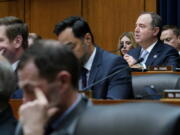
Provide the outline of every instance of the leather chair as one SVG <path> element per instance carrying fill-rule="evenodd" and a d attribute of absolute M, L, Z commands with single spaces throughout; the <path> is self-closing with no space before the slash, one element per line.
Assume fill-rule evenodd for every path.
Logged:
<path fill-rule="evenodd" d="M 180 75 L 178 74 L 148 74 L 144 75 L 133 75 L 132 78 L 132 83 L 134 95 L 135 98 L 151 99 L 155 98 L 156 100 L 159 96 L 159 98 L 163 95 L 163 91 L 166 89 L 179 89 L 180 91 Z"/>
<path fill-rule="evenodd" d="M 180 135 L 180 107 L 178 106 L 174 106 L 161 103 L 125 103 L 123 104 L 113 105 L 95 106 L 86 111 L 79 120 L 76 127 L 75 134 L 76 135 Z"/>

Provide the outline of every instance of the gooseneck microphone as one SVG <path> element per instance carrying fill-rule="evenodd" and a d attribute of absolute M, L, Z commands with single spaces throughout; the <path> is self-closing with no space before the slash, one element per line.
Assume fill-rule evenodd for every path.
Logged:
<path fill-rule="evenodd" d="M 132 65 L 135 65 L 142 62 L 144 59 L 145 58 L 140 58 Z"/>
<path fill-rule="evenodd" d="M 107 79 L 108 79 L 121 72 L 125 70 L 131 68 L 128 66 L 123 68 L 119 70 L 118 69 L 115 73 L 114 71 L 113 73 L 108 75 L 100 80 L 97 81 L 82 89 L 81 91 L 89 90 L 90 88 L 102 82 Z M 139 59 L 138 59 L 134 65 L 139 63 L 143 61 L 145 59 L 141 58 Z"/>
<path fill-rule="evenodd" d="M 110 74 L 103 78 L 99 80 L 94 83 L 93 83 L 86 87 L 81 90 L 83 91 L 88 90 L 92 87 L 104 81 L 105 80 L 110 78 L 111 77 L 112 77 L 117 74 L 123 71 L 124 70 L 128 69 L 130 67 L 126 66 L 128 67 L 124 67 L 123 69 L 117 70 L 118 71 L 111 73 L 113 74 Z"/>

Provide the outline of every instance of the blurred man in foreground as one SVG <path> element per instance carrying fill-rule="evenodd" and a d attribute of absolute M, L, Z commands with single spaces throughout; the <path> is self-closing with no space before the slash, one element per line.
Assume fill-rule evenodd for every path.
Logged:
<path fill-rule="evenodd" d="M 84 111 L 89 106 L 90 102 L 86 98 L 81 96 L 77 91 L 79 75 L 79 64 L 77 59 L 71 51 L 66 47 L 56 41 L 46 40 L 40 40 L 30 47 L 24 54 L 21 59 L 17 69 L 18 73 L 19 81 L 19 85 L 24 91 L 24 95 L 23 100 L 24 104 L 20 108 L 19 112 L 20 118 L 20 123 L 17 129 L 16 135 L 22 134 L 27 135 L 38 135 L 63 134 L 72 134 L 75 125 L 78 118 Z"/>

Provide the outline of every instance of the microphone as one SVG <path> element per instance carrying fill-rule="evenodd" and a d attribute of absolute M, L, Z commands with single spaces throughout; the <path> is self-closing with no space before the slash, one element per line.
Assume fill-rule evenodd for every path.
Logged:
<path fill-rule="evenodd" d="M 144 59 L 145 58 L 140 58 L 132 65 L 135 65 L 142 62 Z"/>
<path fill-rule="evenodd" d="M 135 98 L 138 99 L 160 99 L 162 96 L 162 94 L 158 92 L 155 88 L 155 86 L 151 84 L 152 85 L 148 85 L 144 86 L 144 87 L 143 89 L 144 93 L 136 95 Z"/>
<path fill-rule="evenodd" d="M 117 70 L 117 71 L 113 73 L 108 75 L 100 80 L 97 81 L 82 89 L 81 91 L 85 91 L 90 89 L 92 87 L 102 82 L 107 79 L 108 79 L 121 72 L 127 69 L 130 69 L 130 67 L 128 66 L 123 68 L 119 70 Z M 137 60 L 137 61 L 134 65 L 139 63 L 143 61 L 145 59 L 141 58 Z"/>
<path fill-rule="evenodd" d="M 144 93 L 143 94 L 139 94 L 134 97 L 137 99 L 150 99 L 159 100 L 162 96 L 162 94 L 157 91 L 154 87 L 154 85 L 149 85 L 151 86 L 144 86 L 143 91 L 144 89 Z"/>
<path fill-rule="evenodd" d="M 135 68 L 134 69 L 132 66 L 131 71 L 138 72 L 142 72 L 147 71 L 147 69 Z M 144 59 L 145 58 L 140 58 L 132 65 L 135 65 L 142 62 Z"/>
<path fill-rule="evenodd" d="M 113 73 L 108 75 L 100 80 L 97 81 L 82 89 L 81 91 L 85 91 L 90 89 L 92 87 L 102 82 L 107 79 L 108 79 L 121 72 L 124 70 L 129 69 L 129 66 L 123 68 L 119 70 L 118 69 L 115 73 L 114 71 Z"/>

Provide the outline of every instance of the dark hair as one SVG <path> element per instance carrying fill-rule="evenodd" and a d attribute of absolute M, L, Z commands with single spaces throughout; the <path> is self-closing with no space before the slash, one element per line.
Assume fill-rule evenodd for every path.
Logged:
<path fill-rule="evenodd" d="M 145 12 L 140 15 L 149 14 L 150 15 L 152 19 L 151 26 L 154 27 L 159 27 L 159 32 L 157 36 L 158 36 L 158 39 L 160 37 L 162 26 L 162 20 L 161 16 L 156 13 L 152 12 Z"/>
<path fill-rule="evenodd" d="M 5 33 L 7 37 L 8 37 L 10 41 L 14 40 L 18 35 L 21 35 L 23 39 L 22 46 L 23 49 L 26 49 L 28 46 L 28 40 L 27 42 L 28 36 L 28 28 L 26 24 L 20 19 L 16 17 L 12 16 L 7 16 L 9 17 L 0 18 L 0 26 L 5 26 L 6 28 L 6 33 Z"/>
<path fill-rule="evenodd" d="M 173 25 L 164 25 L 162 29 L 162 31 L 168 30 L 171 29 L 176 36 L 179 36 L 180 34 L 180 30 L 177 26 Z"/>
<path fill-rule="evenodd" d="M 0 103 L 6 103 L 4 104 L 8 103 L 8 101 L 10 97 L 14 92 L 16 90 L 17 84 L 16 76 L 14 72 L 10 63 L 9 63 L 7 59 L 0 55 Z M 1 109 L 1 105 L 0 107 Z"/>
<path fill-rule="evenodd" d="M 78 60 L 70 49 L 65 45 L 60 44 L 58 41 L 50 40 L 39 40 L 28 49 L 25 52 L 21 57 L 17 70 L 19 70 L 23 68 L 28 62 L 28 61 L 33 60 L 39 71 L 40 76 L 44 78 L 48 81 L 50 82 L 54 80 L 58 72 L 64 70 L 68 71 L 71 75 L 72 79 L 72 85 L 76 88 L 78 88 L 79 72 L 79 62 Z"/>
<path fill-rule="evenodd" d="M 92 37 L 92 41 L 94 44 L 94 38 L 89 26 L 87 22 L 82 18 L 78 16 L 72 16 L 68 18 L 67 18 L 61 22 L 60 22 L 57 24 L 56 25 L 54 29 L 54 33 L 57 35 L 58 35 L 64 30 L 69 27 L 70 29 L 71 27 L 74 34 L 74 36 L 78 38 L 83 39 L 85 34 L 88 33 L 90 33 Z"/>

